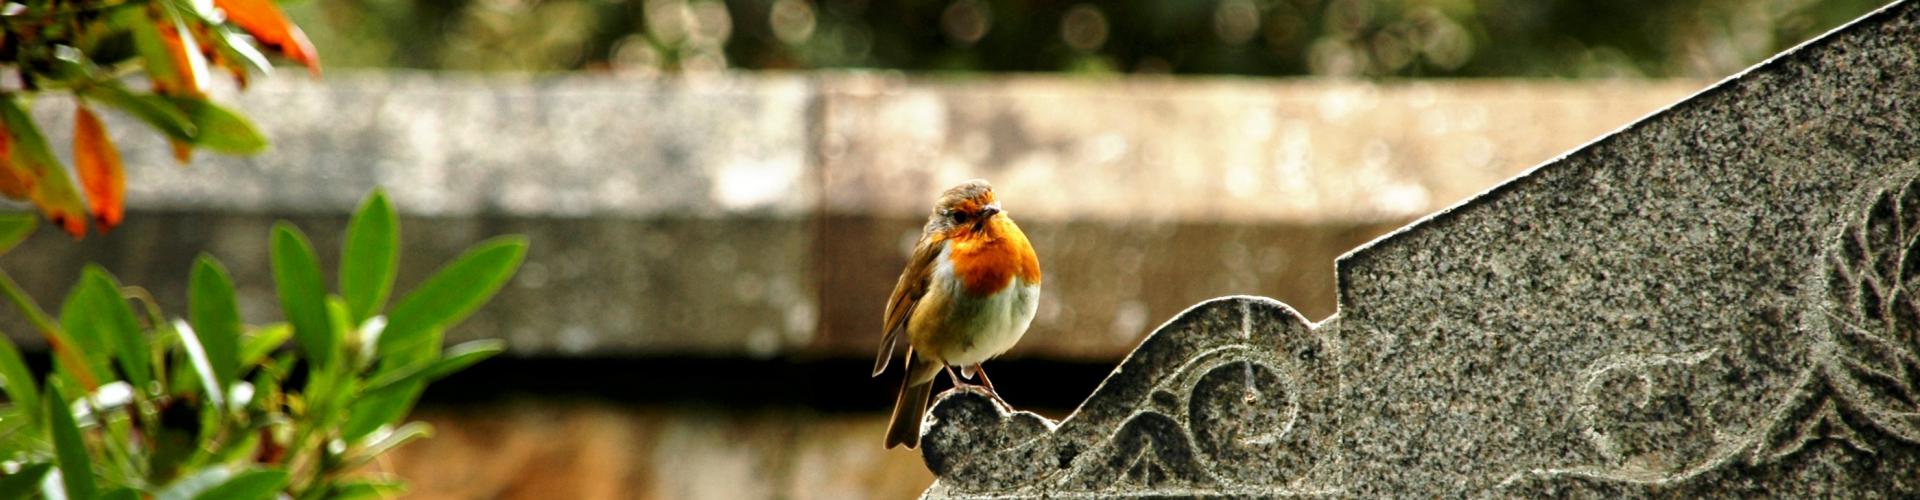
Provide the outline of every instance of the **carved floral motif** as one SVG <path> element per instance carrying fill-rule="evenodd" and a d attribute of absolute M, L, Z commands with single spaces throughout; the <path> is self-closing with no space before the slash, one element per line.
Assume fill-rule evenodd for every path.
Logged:
<path fill-rule="evenodd" d="M 1618 356 L 1589 369 L 1574 411 L 1581 416 L 1582 433 L 1611 464 L 1535 470 L 1511 476 L 1501 486 L 1510 487 L 1542 478 L 1561 478 L 1609 484 L 1677 485 L 1733 466 L 1762 467 L 1785 464 L 1817 442 L 1828 442 L 1861 455 L 1879 454 L 1887 445 L 1910 447 L 1920 444 L 1920 299 L 1920 175 L 1871 189 L 1857 208 L 1841 213 L 1839 231 L 1821 259 L 1824 297 L 1810 297 L 1800 301 L 1815 308 L 1808 365 L 1762 427 L 1720 445 L 1702 459 L 1667 468 L 1647 467 L 1623 453 L 1613 437 L 1599 428 L 1593 388 L 1610 375 L 1651 385 L 1649 372 L 1660 367 L 1697 364 L 1713 356 L 1712 350 L 1687 353 Z M 1654 397 L 1649 391 L 1641 399 Z"/>
<path fill-rule="evenodd" d="M 1914 390 L 1920 379 L 1920 275 L 1920 176 L 1875 191 L 1862 211 L 1852 215 L 1826 258 L 1829 326 L 1813 354 L 1817 366 L 1807 376 L 1787 413 L 1792 416 L 1774 427 L 1761 451 L 1763 460 L 1776 460 L 1793 454 L 1815 439 L 1832 439 L 1864 452 L 1874 451 L 1870 442 L 1856 437 L 1863 432 L 1875 432 L 1905 445 L 1920 444 L 1920 398 Z"/>

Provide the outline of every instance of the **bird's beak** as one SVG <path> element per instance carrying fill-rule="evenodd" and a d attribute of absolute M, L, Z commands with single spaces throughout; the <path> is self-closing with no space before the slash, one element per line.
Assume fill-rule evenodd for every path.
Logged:
<path fill-rule="evenodd" d="M 983 228 L 987 222 L 992 220 L 994 216 L 1002 212 L 1000 205 L 996 202 L 987 205 L 981 208 L 980 215 L 974 224 L 976 230 Z"/>

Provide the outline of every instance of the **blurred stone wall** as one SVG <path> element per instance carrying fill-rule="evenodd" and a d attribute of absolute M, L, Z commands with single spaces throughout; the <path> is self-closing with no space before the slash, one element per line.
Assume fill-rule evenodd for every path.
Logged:
<path fill-rule="evenodd" d="M 708 78 L 651 82 L 591 78 L 513 79 L 403 74 L 339 74 L 321 82 L 275 77 L 233 97 L 275 141 L 272 152 L 253 158 L 206 157 L 177 169 L 155 133 L 120 119 L 109 124 L 131 169 L 127 226 L 77 244 L 43 232 L 7 260 L 31 292 L 52 304 L 86 261 L 100 262 L 128 282 L 150 287 L 163 303 L 182 304 L 187 263 L 201 250 L 227 261 L 243 291 L 243 315 L 258 322 L 277 317 L 264 250 L 268 223 L 284 216 L 301 223 L 330 262 L 345 215 L 370 188 L 385 187 L 406 217 L 401 291 L 483 236 L 526 233 L 534 242 L 524 270 L 495 301 L 449 335 L 454 339 L 505 338 L 519 355 L 858 356 L 870 352 L 886 296 L 934 196 L 946 186 L 971 177 L 988 178 L 1038 247 L 1048 277 L 1034 331 L 1013 354 L 1109 359 L 1122 354 L 1155 323 L 1202 299 L 1241 293 L 1278 297 L 1316 319 L 1332 314 L 1332 259 L 1345 250 L 1686 95 L 1698 83 L 1469 81 L 1388 83 L 1219 79 L 1072 80 L 1047 77 L 943 81 L 856 74 Z M 65 131 L 60 103 L 42 103 L 49 130 Z M 14 317 L 0 325 L 24 332 Z"/>
<path fill-rule="evenodd" d="M 1022 77 L 940 80 L 874 74 L 740 75 L 645 81 L 577 77 L 513 78 L 398 73 L 331 75 L 323 83 L 279 76 L 228 98 L 250 113 L 274 141 L 273 151 L 253 158 L 206 157 L 177 169 L 156 134 L 127 120 L 109 120 L 130 169 L 128 223 L 78 243 L 46 230 L 0 260 L 34 296 L 53 308 L 85 262 L 96 262 L 180 312 L 190 260 L 202 250 L 223 259 L 237 279 L 243 316 L 256 323 L 278 320 L 265 249 L 268 224 L 284 217 L 304 227 L 331 268 L 347 213 L 370 188 L 385 187 L 403 214 L 402 293 L 460 250 L 490 235 L 521 232 L 533 241 L 525 266 L 494 301 L 449 334 L 450 340 L 504 338 L 516 358 L 670 359 L 853 360 L 871 357 L 883 304 L 934 196 L 949 183 L 986 177 L 1037 246 L 1047 277 L 1040 315 L 1011 359 L 1111 363 L 1160 322 L 1200 300 L 1231 294 L 1274 296 L 1317 320 L 1333 313 L 1333 258 L 1349 249 L 1682 98 L 1702 82 L 1424 81 L 1381 83 L 1305 80 Z M 782 407 L 556 400 L 536 395 L 496 402 L 421 408 L 443 431 L 436 441 L 410 446 L 385 466 L 411 477 L 423 498 L 576 498 L 893 497 L 919 491 L 930 479 L 914 453 L 879 450 L 880 422 L 894 380 L 869 381 L 857 362 L 830 375 L 767 383 L 847 388 L 873 403 L 851 412 Z M 692 373 L 663 380 L 579 380 L 576 384 L 703 384 L 703 376 Z M 28 346 L 38 346 L 18 317 L 6 313 L 0 327 Z M 45 101 L 36 111 L 58 132 L 68 106 Z"/>

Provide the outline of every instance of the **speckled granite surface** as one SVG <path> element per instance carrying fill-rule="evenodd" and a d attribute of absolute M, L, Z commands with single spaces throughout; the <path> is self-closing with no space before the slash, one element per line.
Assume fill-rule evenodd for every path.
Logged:
<path fill-rule="evenodd" d="M 1472 199 L 1350 253 L 1339 262 L 1339 314 L 1312 326 L 1283 304 L 1251 297 L 1206 302 L 1171 320 L 1138 348 L 1075 414 L 1058 423 L 997 407 L 977 392 L 949 392 L 933 408 L 923 454 L 939 478 L 929 496 L 1296 495 L 1459 497 L 1916 496 L 1920 491 L 1920 302 L 1904 283 L 1920 271 L 1920 2 L 1890 6 Z"/>

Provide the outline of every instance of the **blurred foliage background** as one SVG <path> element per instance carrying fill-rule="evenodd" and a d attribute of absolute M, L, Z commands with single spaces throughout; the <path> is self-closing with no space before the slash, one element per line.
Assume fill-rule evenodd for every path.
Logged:
<path fill-rule="evenodd" d="M 1726 75 L 1884 4 L 1881 0 L 1124 0 L 1083 2 L 1028 0 L 340 0 L 289 5 L 290 15 L 307 30 L 331 66 L 530 72 L 585 70 L 640 76 L 733 69 L 774 70 L 860 68 L 942 72 L 1063 72 L 1085 74 L 1150 73 L 1391 77 L 1716 77 Z"/>

